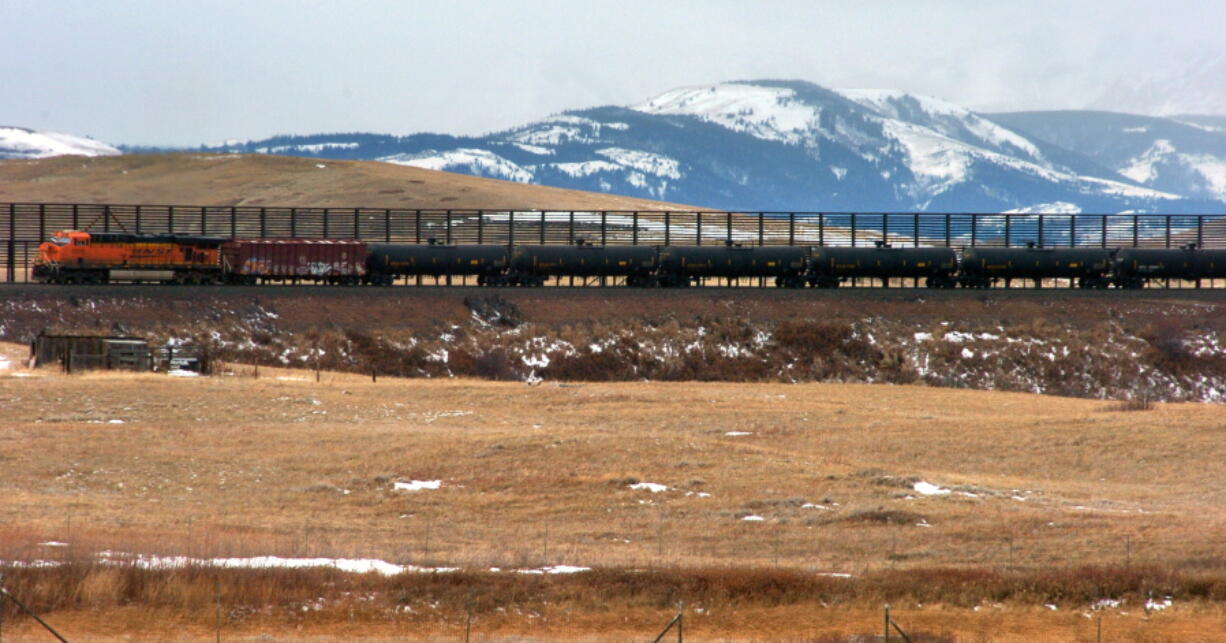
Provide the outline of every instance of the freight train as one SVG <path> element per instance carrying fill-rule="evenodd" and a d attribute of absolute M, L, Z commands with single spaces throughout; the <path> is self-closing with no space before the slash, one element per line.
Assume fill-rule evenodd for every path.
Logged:
<path fill-rule="evenodd" d="M 1191 245 L 1176 249 L 1122 248 L 971 247 L 958 254 L 953 248 L 929 247 L 831 247 L 712 245 L 594 245 L 581 240 L 571 245 L 510 245 L 421 243 L 372 243 L 356 240 L 320 239 L 227 239 L 218 237 L 60 231 L 41 247 L 31 274 L 36 281 L 64 284 L 96 284 L 125 281 L 188 284 L 241 284 L 313 282 L 342 285 L 392 285 L 399 278 L 473 278 L 481 286 L 542 286 L 549 278 L 618 283 L 633 287 L 680 287 L 755 277 L 785 288 L 832 288 L 861 279 L 880 280 L 883 285 L 902 278 L 932 288 L 986 288 L 1022 279 L 1040 287 L 1044 280 L 1063 279 L 1082 288 L 1140 288 L 1153 281 L 1226 278 L 1226 250 L 1207 250 Z"/>

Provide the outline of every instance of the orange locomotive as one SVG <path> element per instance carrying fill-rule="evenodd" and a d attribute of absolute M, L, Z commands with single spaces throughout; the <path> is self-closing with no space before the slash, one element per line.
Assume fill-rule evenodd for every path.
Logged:
<path fill-rule="evenodd" d="M 147 235 L 123 233 L 97 233 L 70 230 L 56 232 L 52 239 L 39 245 L 39 257 L 33 268 L 32 275 L 35 280 L 51 283 L 107 283 L 113 281 L 148 281 L 182 283 L 221 283 L 222 274 L 219 258 L 219 247 L 226 239 L 210 237 L 163 234 Z"/>

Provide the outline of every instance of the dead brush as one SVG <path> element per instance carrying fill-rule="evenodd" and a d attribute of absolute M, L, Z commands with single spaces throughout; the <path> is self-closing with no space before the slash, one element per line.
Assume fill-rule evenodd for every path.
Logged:
<path fill-rule="evenodd" d="M 1141 393 L 1134 396 L 1111 405 L 1106 408 L 1107 411 L 1122 412 L 1126 412 L 1149 411 L 1154 409 L 1154 401 L 1150 394 L 1146 393 Z"/>

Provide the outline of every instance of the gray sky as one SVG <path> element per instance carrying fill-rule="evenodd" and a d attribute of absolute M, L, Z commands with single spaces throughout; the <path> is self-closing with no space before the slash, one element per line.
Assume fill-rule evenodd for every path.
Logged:
<path fill-rule="evenodd" d="M 1190 68 L 1226 53 L 1220 31 L 1226 20 L 1226 1 L 897 0 L 821 1 L 686 0 L 288 1 L 260 0 L 0 0 L 0 123 L 86 135 L 111 143 L 192 145 L 289 133 L 360 131 L 405 134 L 422 131 L 474 134 L 515 126 L 565 109 L 638 102 L 674 87 L 740 79 L 777 78 L 809 80 L 830 87 L 880 87 L 929 94 L 976 109 L 1079 108 L 1091 103 L 1113 83 L 1186 76 Z M 1226 77 L 1204 91 L 1226 92 Z"/>

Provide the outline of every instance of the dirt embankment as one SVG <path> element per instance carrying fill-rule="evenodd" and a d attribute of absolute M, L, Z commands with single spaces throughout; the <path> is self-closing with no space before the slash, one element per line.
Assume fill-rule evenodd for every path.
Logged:
<path fill-rule="evenodd" d="M 352 290 L 284 288 L 243 291 L 112 288 L 104 291 L 54 289 L 18 290 L 0 299 L 0 340 L 28 341 L 42 329 L 124 333 L 201 344 L 219 358 L 246 362 L 417 377 L 473 376 L 510 380 L 821 381 L 915 383 L 962 388 L 1032 392 L 1095 398 L 1226 401 L 1226 303 L 1215 300 L 985 295 L 972 298 L 906 293 L 891 297 L 786 295 L 775 291 L 626 293 L 606 291 Z"/>

